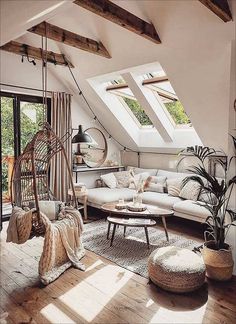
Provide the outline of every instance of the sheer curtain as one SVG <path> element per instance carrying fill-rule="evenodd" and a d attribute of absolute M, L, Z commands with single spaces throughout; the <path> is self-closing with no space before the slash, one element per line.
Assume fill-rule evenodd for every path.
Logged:
<path fill-rule="evenodd" d="M 71 120 L 71 95 L 69 94 L 57 92 L 52 92 L 51 111 L 51 126 L 55 133 L 60 138 L 69 130 L 70 130 L 72 125 Z M 55 196 L 62 201 L 66 202 L 67 201 L 69 185 L 69 176 L 66 167 L 65 160 L 61 158 L 61 154 L 57 154 L 52 161 L 50 173 L 50 187 Z M 70 166 L 72 165 L 71 138 L 70 136 L 69 138 L 64 144 L 65 149 L 69 162 Z"/>

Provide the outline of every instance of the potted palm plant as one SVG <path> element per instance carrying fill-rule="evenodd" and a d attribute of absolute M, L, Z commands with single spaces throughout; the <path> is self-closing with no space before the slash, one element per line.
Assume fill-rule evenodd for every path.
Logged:
<path fill-rule="evenodd" d="M 232 277 L 233 267 L 232 249 L 226 242 L 226 237 L 231 226 L 236 226 L 236 211 L 229 208 L 230 200 L 233 192 L 233 188 L 236 183 L 236 174 L 232 178 L 228 176 L 231 163 L 236 157 L 236 156 L 229 157 L 225 155 L 215 156 L 219 153 L 212 148 L 199 146 L 193 146 L 181 151 L 194 156 L 198 159 L 198 164 L 188 169 L 194 175 L 183 179 L 183 186 L 189 181 L 194 181 L 199 184 L 201 192 L 205 197 L 204 202 L 195 202 L 198 204 L 206 208 L 211 214 L 205 220 L 206 226 L 206 230 L 204 233 L 205 242 L 202 251 L 203 258 L 206 265 L 207 275 L 210 278 L 222 281 L 228 280 Z M 206 161 L 212 158 L 212 157 L 222 166 L 224 175 L 223 178 L 217 178 L 209 172 L 206 166 Z M 236 138 L 232 136 L 235 152 L 236 150 Z M 179 161 L 181 162 L 186 156 Z"/>

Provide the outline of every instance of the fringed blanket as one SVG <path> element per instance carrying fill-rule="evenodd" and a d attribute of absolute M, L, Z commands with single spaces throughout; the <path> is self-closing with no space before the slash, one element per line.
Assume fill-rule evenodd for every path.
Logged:
<path fill-rule="evenodd" d="M 53 222 L 50 221 L 45 214 L 41 213 L 41 217 L 46 229 L 43 250 L 39 263 L 39 272 L 40 280 L 46 285 L 58 278 L 65 270 L 72 266 L 85 271 L 84 265 L 79 260 L 86 254 L 81 239 L 83 228 L 83 222 L 79 211 L 71 207 L 65 207 L 60 213 L 57 221 Z M 7 242 L 11 242 L 21 244 L 27 241 L 30 237 L 32 226 L 32 210 L 26 211 L 18 207 L 14 207 L 9 223 L 7 231 Z"/>

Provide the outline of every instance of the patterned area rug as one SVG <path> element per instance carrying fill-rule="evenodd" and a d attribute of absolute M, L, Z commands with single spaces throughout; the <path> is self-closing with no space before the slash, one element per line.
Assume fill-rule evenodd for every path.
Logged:
<path fill-rule="evenodd" d="M 89 250 L 110 260 L 122 267 L 138 274 L 144 277 L 148 278 L 147 263 L 149 255 L 156 249 L 170 245 L 178 247 L 186 248 L 191 250 L 201 244 L 196 241 L 190 240 L 181 235 L 169 233 L 169 242 L 166 241 L 165 231 L 157 227 L 148 228 L 150 245 L 150 249 L 147 248 L 145 233 L 143 228 L 137 228 L 127 227 L 125 239 L 123 236 L 123 227 L 119 226 L 116 230 L 116 232 L 112 247 L 110 247 L 110 240 L 106 239 L 108 223 L 104 220 L 98 220 L 85 225 L 83 236 L 84 247 Z M 110 238 L 113 227 L 111 225 Z"/>

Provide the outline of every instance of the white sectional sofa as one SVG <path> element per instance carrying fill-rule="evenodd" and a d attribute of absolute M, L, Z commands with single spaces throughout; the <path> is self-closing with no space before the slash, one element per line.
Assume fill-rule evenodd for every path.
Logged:
<path fill-rule="evenodd" d="M 209 214 L 209 212 L 207 209 L 196 204 L 196 201 L 189 200 L 185 200 L 181 198 L 168 195 L 168 193 L 161 193 L 155 192 L 147 191 L 142 193 L 142 197 L 143 203 L 155 205 L 162 208 L 172 209 L 174 211 L 174 215 L 199 222 L 203 222 Z M 99 188 L 88 189 L 88 205 L 99 208 L 105 203 L 117 201 L 122 198 L 126 201 L 131 201 L 135 193 L 135 189 L 123 188 L 117 188 L 111 189 L 107 187 L 101 187 Z M 181 173 L 163 170 L 149 169 L 133 168 L 135 174 L 147 172 L 152 176 L 164 176 L 168 179 L 183 179 L 191 174 L 185 173 Z M 131 167 L 127 167 L 128 171 Z"/>

